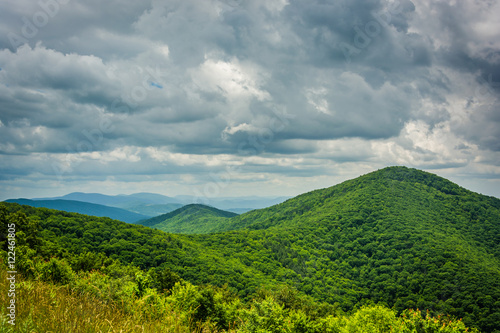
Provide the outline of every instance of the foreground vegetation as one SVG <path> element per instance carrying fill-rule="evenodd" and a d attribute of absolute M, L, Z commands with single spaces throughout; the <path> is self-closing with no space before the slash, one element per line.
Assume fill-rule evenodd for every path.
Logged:
<path fill-rule="evenodd" d="M 500 332 L 500 200 L 475 194 L 437 176 L 406 168 L 388 168 L 330 188 L 305 194 L 279 205 L 233 217 L 225 217 L 221 227 L 230 230 L 223 233 L 196 235 L 167 234 L 158 230 L 108 219 L 12 204 L 0 209 L 2 228 L 10 221 L 18 226 L 20 260 L 16 264 L 28 283 L 40 283 L 39 287 L 64 292 L 73 297 L 94 297 L 117 310 L 116 314 L 138 325 L 148 315 L 150 325 L 156 323 L 181 331 L 196 329 L 253 332 L 425 332 L 462 332 L 466 326 L 479 328 L 483 332 Z M 446 313 L 464 321 L 450 320 Z M 419 312 L 407 309 L 424 309 L 424 316 Z"/>
<path fill-rule="evenodd" d="M 104 260 L 108 266 L 102 266 L 101 270 L 81 271 L 76 272 L 65 260 L 52 259 L 46 262 L 35 258 L 29 272 L 31 279 L 19 279 L 16 288 L 17 312 L 16 326 L 9 325 L 5 306 L 1 311 L 0 332 L 209 332 L 312 332 L 333 332 L 337 333 L 360 332 L 451 332 L 479 332 L 466 328 L 462 321 L 443 316 L 433 317 L 418 310 L 408 310 L 398 317 L 395 311 L 380 305 L 365 306 L 349 314 L 343 314 L 334 308 L 314 303 L 298 295 L 297 291 L 285 286 L 273 292 L 261 290 L 250 303 L 244 303 L 227 289 L 210 286 L 194 286 L 168 271 L 159 272 L 155 270 L 144 272 L 132 266 L 125 266 L 97 255 L 87 254 L 100 263 Z M 0 271 L 0 302 L 5 305 L 9 303 L 6 270 L 4 266 Z M 72 265 L 77 265 L 78 259 Z"/>

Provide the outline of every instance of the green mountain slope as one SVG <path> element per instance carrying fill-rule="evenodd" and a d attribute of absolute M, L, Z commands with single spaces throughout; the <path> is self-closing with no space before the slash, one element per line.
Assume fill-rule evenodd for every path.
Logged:
<path fill-rule="evenodd" d="M 136 225 L 129 225 L 108 219 L 9 205 L 8 210 L 22 210 L 33 219 L 39 219 L 48 253 L 94 251 L 146 268 L 162 265 L 195 284 L 227 284 L 242 296 L 250 295 L 260 286 L 271 288 L 280 283 L 285 283 L 318 300 L 325 301 L 348 311 L 364 304 L 380 302 L 401 312 L 405 308 L 429 309 L 432 314 L 447 313 L 463 319 L 467 325 L 478 327 L 484 332 L 499 332 L 500 320 L 500 200 L 470 192 L 436 175 L 402 167 L 393 167 L 380 170 L 326 189 L 310 192 L 275 206 L 226 219 L 219 227 L 231 231 L 199 235 L 174 235 Z"/>
<path fill-rule="evenodd" d="M 435 311 L 449 313 L 479 324 L 487 332 L 499 325 L 500 302 L 494 301 L 500 299 L 500 200 L 470 192 L 436 175 L 402 167 L 393 167 L 384 169 L 332 187 L 302 195 L 270 208 L 251 212 L 231 219 L 228 229 L 248 229 L 231 233 L 232 240 L 221 240 L 219 235 L 206 235 L 195 239 L 227 255 L 236 253 L 244 260 L 257 251 L 270 251 L 273 259 L 279 261 L 284 269 L 272 275 L 275 279 L 292 281 L 302 291 L 332 303 L 357 304 L 367 298 L 385 303 L 398 309 L 409 307 L 429 308 Z M 258 239 L 258 245 L 252 247 L 246 239 Z"/>
<path fill-rule="evenodd" d="M 97 217 L 62 211 L 3 202 L 0 206 L 0 217 L 14 214 L 12 220 L 16 221 L 17 241 L 18 247 L 26 242 L 40 243 L 37 253 L 45 258 L 58 257 L 62 258 L 71 257 L 89 252 L 102 253 L 111 258 L 120 260 L 123 264 L 131 264 L 143 269 L 155 267 L 166 267 L 177 273 L 186 280 L 199 284 L 211 284 L 219 286 L 228 284 L 244 296 L 256 291 L 261 286 L 275 285 L 276 283 L 268 280 L 264 273 L 255 268 L 243 264 L 236 258 L 224 258 L 222 254 L 188 238 L 184 235 L 168 234 L 162 231 L 135 224 L 130 224 L 105 217 Z M 6 237 L 0 237 L 0 244 L 4 243 Z M 27 237 L 28 241 L 21 241 L 20 237 Z M 36 236 L 34 225 L 38 226 Z M 1 207 L 5 206 L 5 213 Z M 1 236 L 7 234 L 2 232 Z M 33 241 L 37 239 L 42 241 Z"/>
<path fill-rule="evenodd" d="M 198 233 L 207 233 L 221 229 L 221 225 L 226 225 L 229 218 L 237 216 L 238 214 L 217 209 L 209 206 L 198 204 L 190 204 L 169 213 L 138 222 L 139 224 L 161 230 L 166 232 L 191 234 Z"/>
<path fill-rule="evenodd" d="M 495 214 L 500 206 L 500 199 L 480 195 L 465 189 L 439 176 L 429 173 L 404 167 L 389 167 L 337 185 L 327 188 L 306 193 L 269 208 L 257 210 L 233 218 L 230 224 L 225 226 L 225 230 L 236 230 L 245 228 L 254 229 L 263 229 L 271 227 L 289 227 L 314 221 L 329 221 L 338 217 L 336 212 L 342 212 L 350 217 L 356 216 L 362 220 L 372 214 L 383 213 L 387 209 L 392 214 L 401 215 L 406 211 L 407 219 L 425 212 L 432 214 L 436 209 L 442 210 L 433 214 L 441 217 L 447 213 L 449 221 L 455 213 L 461 216 L 459 227 L 464 228 L 471 227 L 467 222 L 479 218 L 479 212 L 473 211 L 478 208 L 482 213 Z M 442 211 L 444 200 L 453 207 L 448 207 L 448 212 Z M 489 207 L 490 211 L 482 210 L 476 206 Z M 492 224 L 483 216 L 481 222 Z M 496 220 L 497 216 L 489 216 Z M 500 234 L 496 240 L 500 241 Z M 492 246 L 496 242 L 489 242 Z"/>
<path fill-rule="evenodd" d="M 18 199 L 8 199 L 6 202 L 32 206 L 33 207 L 42 207 L 70 212 L 73 212 L 88 215 L 103 217 L 108 217 L 129 223 L 136 223 L 137 221 L 145 219 L 149 217 L 148 215 L 139 214 L 131 211 L 119 208 L 85 202 L 70 200 L 40 200 Z"/>

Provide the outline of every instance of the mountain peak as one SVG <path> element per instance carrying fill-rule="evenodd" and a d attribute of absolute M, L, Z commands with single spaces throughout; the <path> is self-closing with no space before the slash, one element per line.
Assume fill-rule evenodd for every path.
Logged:
<path fill-rule="evenodd" d="M 469 193 L 471 192 L 446 179 L 435 174 L 413 168 L 409 168 L 404 166 L 391 166 L 376 171 L 370 174 L 375 176 L 379 179 L 392 180 L 413 183 L 419 183 L 436 189 L 446 194 L 456 195 Z"/>
<path fill-rule="evenodd" d="M 401 214 L 398 210 L 404 210 L 410 207 L 414 208 L 429 200 L 434 201 L 438 196 L 440 201 L 450 201 L 450 204 L 460 198 L 470 200 L 480 195 L 465 189 L 444 178 L 428 172 L 402 166 L 391 166 L 361 176 L 330 187 L 309 192 L 288 200 L 283 203 L 267 208 L 250 212 L 231 219 L 231 223 L 222 231 L 246 228 L 253 229 L 263 229 L 271 227 L 286 227 L 310 224 L 314 221 L 331 220 L 331 215 L 345 216 L 355 214 L 359 214 L 359 221 L 366 219 L 374 209 L 384 209 L 397 215 Z M 484 200 L 489 197 L 481 196 Z M 364 211 L 367 213 L 358 213 Z"/>

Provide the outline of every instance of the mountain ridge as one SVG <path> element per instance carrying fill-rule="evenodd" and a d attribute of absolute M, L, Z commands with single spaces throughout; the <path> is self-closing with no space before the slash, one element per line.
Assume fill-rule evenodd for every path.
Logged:
<path fill-rule="evenodd" d="M 302 215 L 307 210 L 317 208 L 333 197 L 339 198 L 353 190 L 361 188 L 361 185 L 366 186 L 371 186 L 369 182 L 376 182 L 377 186 L 382 185 L 387 189 L 396 189 L 397 185 L 395 182 L 417 183 L 436 190 L 447 195 L 457 195 L 461 194 L 480 195 L 464 188 L 444 178 L 437 175 L 416 169 L 398 166 L 384 168 L 358 177 L 327 188 L 319 189 L 304 193 L 274 206 L 262 209 L 255 210 L 238 216 L 225 228 L 217 231 L 223 231 L 236 230 L 248 227 L 254 224 L 253 228 L 259 228 L 258 223 L 264 220 L 268 221 L 269 217 L 265 214 L 265 219 L 261 218 L 263 212 L 268 212 L 269 208 L 275 211 L 282 210 L 286 210 L 286 213 L 274 218 L 282 220 L 292 215 Z M 500 200 L 494 197 L 482 196 L 487 199 L 493 204 L 500 208 Z M 265 227 L 264 224 L 259 227 Z M 271 226 L 268 222 L 266 225 Z"/>
<path fill-rule="evenodd" d="M 252 210 L 266 207 L 284 201 L 287 197 L 259 197 L 255 196 L 237 197 L 203 198 L 190 195 L 178 195 L 174 197 L 170 197 L 155 193 L 142 192 L 131 194 L 108 195 L 96 193 L 73 192 L 63 196 L 36 198 L 30 199 L 35 201 L 44 200 L 70 200 L 86 202 L 105 205 L 124 209 L 148 216 L 158 216 L 172 211 L 185 205 L 196 203 L 200 203 L 223 210 L 238 213 L 248 212 Z"/>
<path fill-rule="evenodd" d="M 288 225 L 297 220 L 299 216 L 316 215 L 328 218 L 324 208 L 332 204 L 331 199 L 340 200 L 351 192 L 371 187 L 375 184 L 379 191 L 384 191 L 388 196 L 399 191 L 399 185 L 405 184 L 429 191 L 433 191 L 434 195 L 457 196 L 463 195 L 480 196 L 490 204 L 500 209 L 500 200 L 494 197 L 484 196 L 466 189 L 444 178 L 434 174 L 416 169 L 397 166 L 384 168 L 332 186 L 307 192 L 270 207 L 259 209 L 233 216 L 227 216 L 223 219 L 212 219 L 205 225 L 199 222 L 192 224 L 193 230 L 185 229 L 170 229 L 166 227 L 159 229 L 170 232 L 193 233 L 210 233 L 246 229 L 265 229 L 271 227 L 278 227 L 282 225 Z M 161 222 L 162 217 L 153 217 L 146 225 L 151 226 Z M 200 214 L 190 217 L 194 220 L 200 219 Z M 163 219 L 168 219 L 173 216 L 167 214 Z M 199 226 L 203 229 L 195 229 Z"/>
<path fill-rule="evenodd" d="M 22 205 L 26 205 L 34 207 L 41 207 L 76 213 L 101 217 L 107 217 L 129 223 L 135 223 L 149 217 L 145 215 L 140 214 L 123 209 L 115 207 L 78 201 L 57 199 L 51 200 L 33 200 L 21 198 L 19 199 L 9 199 L 4 202 L 17 203 Z"/>

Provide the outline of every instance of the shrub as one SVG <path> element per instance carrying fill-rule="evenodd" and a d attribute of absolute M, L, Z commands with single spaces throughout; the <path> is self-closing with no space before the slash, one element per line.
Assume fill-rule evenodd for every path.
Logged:
<path fill-rule="evenodd" d="M 287 321 L 285 310 L 283 305 L 278 304 L 273 298 L 269 297 L 259 302 L 254 302 L 251 309 L 245 311 L 244 318 L 244 323 L 242 328 L 242 332 L 247 333 L 262 333 L 267 332 L 276 333 L 291 332 L 291 326 L 289 321 Z"/>
<path fill-rule="evenodd" d="M 346 326 L 346 332 L 360 332 L 383 333 L 393 331 L 393 328 L 399 326 L 396 317 L 395 311 L 379 305 L 363 307 L 352 315 Z"/>
<path fill-rule="evenodd" d="M 41 272 L 40 278 L 44 281 L 52 282 L 58 284 L 67 284 L 75 279 L 75 274 L 68 263 L 66 261 L 53 258 L 49 261 L 41 265 L 40 274 Z"/>
<path fill-rule="evenodd" d="M 183 280 L 175 273 L 171 271 L 167 268 L 151 268 L 148 273 L 150 277 L 151 287 L 156 289 L 159 292 L 165 293 L 166 292 L 170 292 L 173 287 L 174 287 L 176 283 L 182 283 Z"/>

